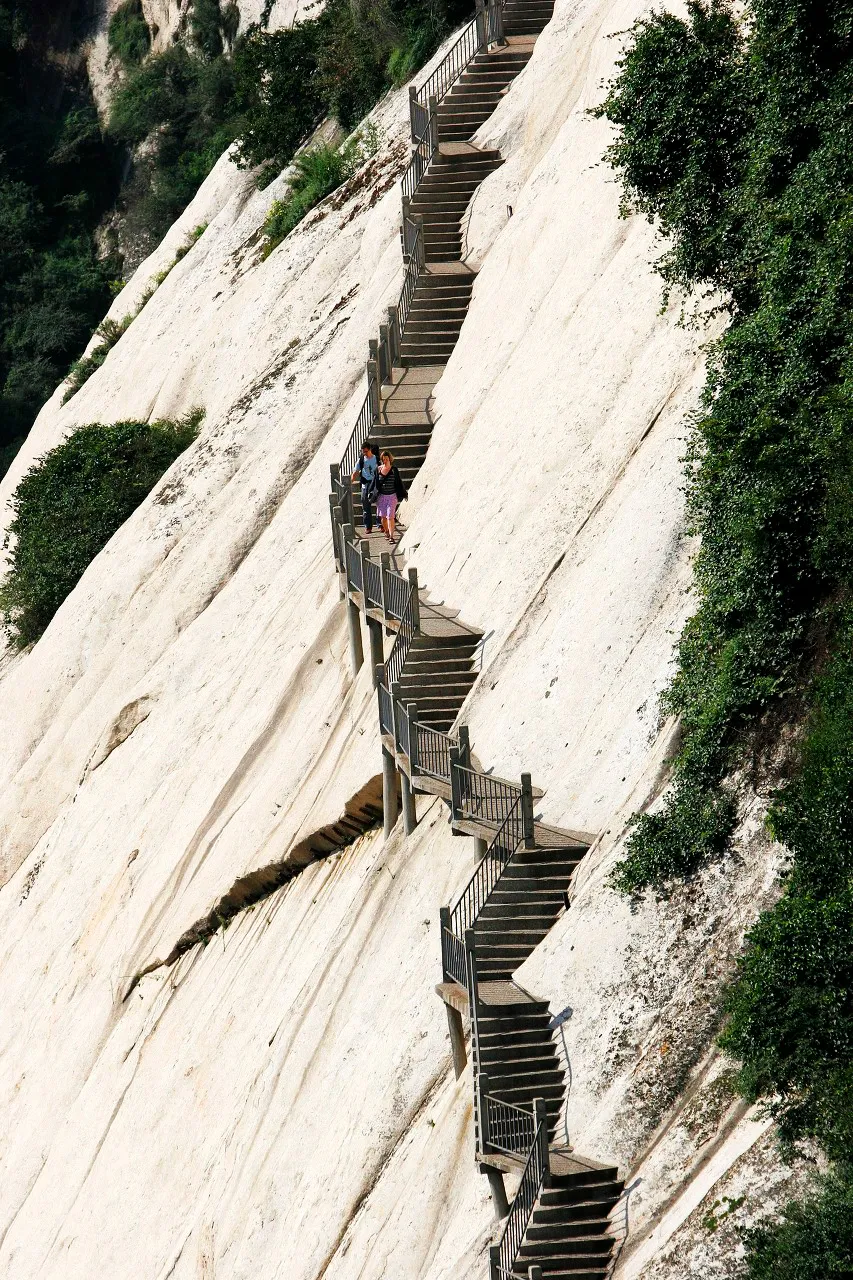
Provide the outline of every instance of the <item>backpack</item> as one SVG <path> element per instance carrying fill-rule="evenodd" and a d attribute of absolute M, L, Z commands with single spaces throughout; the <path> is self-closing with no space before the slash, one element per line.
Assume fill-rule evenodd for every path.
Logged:
<path fill-rule="evenodd" d="M 407 499 L 407 490 L 396 465 L 392 467 L 395 484 L 395 493 L 399 503 Z"/>

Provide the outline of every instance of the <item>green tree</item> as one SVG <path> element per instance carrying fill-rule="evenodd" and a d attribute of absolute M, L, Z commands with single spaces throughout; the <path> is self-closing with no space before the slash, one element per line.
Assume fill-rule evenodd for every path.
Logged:
<path fill-rule="evenodd" d="M 43 456 L 21 480 L 11 500 L 13 518 L 9 526 L 10 568 L 0 591 L 0 608 L 12 643 L 21 648 L 37 640 L 93 559 L 152 489 L 157 480 L 196 436 L 202 413 L 196 412 L 177 422 L 165 421 L 150 423 L 127 421 L 109 425 L 93 424 L 79 428 L 61 444 Z"/>

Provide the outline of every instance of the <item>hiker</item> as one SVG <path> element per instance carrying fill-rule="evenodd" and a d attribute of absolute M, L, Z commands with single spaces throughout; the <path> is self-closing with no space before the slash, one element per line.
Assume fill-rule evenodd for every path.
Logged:
<path fill-rule="evenodd" d="M 373 524 L 372 502 L 375 491 L 375 485 L 378 469 L 378 461 L 375 455 L 373 444 L 369 440 L 364 442 L 361 456 L 352 475 L 352 479 L 360 478 L 363 521 L 365 531 L 368 535 L 372 532 Z"/>
<path fill-rule="evenodd" d="M 391 453 L 384 449 L 381 453 L 376 483 L 376 487 L 378 494 L 377 515 L 388 540 L 393 546 L 395 540 L 395 522 L 397 503 L 407 498 L 407 491 Z"/>

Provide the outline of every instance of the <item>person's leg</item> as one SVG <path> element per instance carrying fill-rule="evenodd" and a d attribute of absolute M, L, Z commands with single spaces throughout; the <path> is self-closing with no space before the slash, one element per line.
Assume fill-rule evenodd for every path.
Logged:
<path fill-rule="evenodd" d="M 395 534 L 395 522 L 396 500 L 390 504 L 388 523 L 388 534 L 389 538 L 393 543 Z"/>
<path fill-rule="evenodd" d="M 369 490 L 367 485 L 362 484 L 361 488 L 363 523 L 365 529 L 368 534 L 372 531 L 373 516 L 372 518 L 372 507 L 369 495 Z"/>

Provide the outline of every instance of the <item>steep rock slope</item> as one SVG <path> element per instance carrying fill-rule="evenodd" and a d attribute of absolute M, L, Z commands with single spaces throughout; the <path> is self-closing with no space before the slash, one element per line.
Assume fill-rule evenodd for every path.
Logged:
<path fill-rule="evenodd" d="M 330 548 L 326 481 L 353 423 L 367 341 L 400 285 L 397 176 L 405 155 L 406 93 L 399 93 L 374 113 L 384 142 L 377 158 L 262 263 L 258 227 L 285 179 L 261 194 L 224 157 L 180 222 L 112 307 L 123 316 L 196 224 L 210 224 L 86 385 L 63 409 L 59 392 L 45 408 L 0 494 L 5 500 L 29 462 L 81 422 L 207 410 L 203 433 L 91 567 L 32 653 L 6 657 L 0 675 L 0 804 L 3 1025 L 0 1082 L 5 1127 L 0 1270 L 18 1280 L 31 1277 L 481 1277 L 493 1229 L 484 1186 L 473 1168 L 470 1076 L 451 1077 L 443 1011 L 431 989 L 438 976 L 437 914 L 470 873 L 470 842 L 451 839 L 442 806 L 421 801 L 421 825 L 410 840 L 373 833 L 302 873 L 210 941 L 163 965 L 180 937 L 242 877 L 273 863 L 302 863 L 305 836 L 334 820 L 380 768 L 375 703 L 365 668 L 353 682 Z M 548 821 L 599 832 L 569 910 L 520 975 L 562 1015 L 573 1082 L 565 1120 L 578 1151 L 619 1163 L 632 1177 L 622 1275 L 657 1276 L 673 1248 L 687 1273 L 726 1275 L 732 1260 L 697 1228 L 715 1195 L 750 1193 L 738 1215 L 762 1213 L 784 1183 L 763 1124 L 734 1104 L 711 1046 L 720 986 L 748 923 L 775 889 L 775 854 L 760 834 L 760 802 L 745 816 L 738 853 L 667 904 L 622 902 L 604 884 L 631 808 L 657 794 L 673 726 L 657 726 L 655 704 L 686 609 L 689 550 L 681 536 L 681 425 L 702 377 L 698 337 L 660 309 L 649 226 L 617 219 L 617 191 L 599 161 L 607 136 L 586 114 L 638 4 L 590 2 L 559 7 L 527 67 L 481 135 L 508 159 L 475 196 L 466 233 L 472 260 L 483 263 L 461 339 L 437 391 L 438 420 L 429 456 L 412 492 L 405 551 L 433 592 L 486 632 L 482 674 L 465 709 L 478 755 L 506 776 L 530 769 Z"/>

